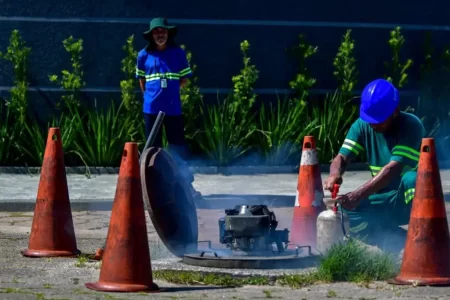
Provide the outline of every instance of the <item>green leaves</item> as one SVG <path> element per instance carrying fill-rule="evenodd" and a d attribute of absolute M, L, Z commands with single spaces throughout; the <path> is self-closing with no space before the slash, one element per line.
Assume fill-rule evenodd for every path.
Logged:
<path fill-rule="evenodd" d="M 265 164 L 270 165 L 285 165 L 294 156 L 298 156 L 301 152 L 303 137 L 309 134 L 319 127 L 317 120 L 310 121 L 308 118 L 307 106 L 301 101 L 293 101 L 288 99 L 282 100 L 278 99 L 276 108 L 272 103 L 262 106 L 259 116 L 259 127 L 257 131 L 259 134 L 257 143 L 260 145 L 259 150 L 262 156 L 265 157 Z"/>
<path fill-rule="evenodd" d="M 317 141 L 317 145 L 319 160 L 323 163 L 329 163 L 337 153 L 344 140 L 348 130 L 357 117 L 357 105 L 352 104 L 351 100 L 347 100 L 337 89 L 334 93 L 328 94 L 321 105 L 314 105 L 312 108 L 312 120 L 316 120 L 320 126 L 313 133 Z"/>
<path fill-rule="evenodd" d="M 116 166 L 120 165 L 120 161 L 124 144 L 132 140 L 137 133 L 137 131 L 133 125 L 135 119 L 130 114 L 126 114 L 122 103 L 117 110 L 115 103 L 111 103 L 107 110 L 86 110 L 83 115 L 77 111 L 72 126 L 76 133 L 71 150 L 78 154 L 88 166 Z"/>
<path fill-rule="evenodd" d="M 389 75 L 385 78 L 393 83 L 396 87 L 401 88 L 408 82 L 408 75 L 407 71 L 412 67 L 413 63 L 412 59 L 407 59 L 405 63 L 402 63 L 400 57 L 401 50 L 405 43 L 405 39 L 401 32 L 401 27 L 397 27 L 390 32 L 390 38 L 388 43 L 391 48 L 392 52 L 392 58 L 390 62 L 385 62 L 385 65 L 389 72 Z"/>
<path fill-rule="evenodd" d="M 333 73 L 337 79 L 339 85 L 339 89 L 345 96 L 349 97 L 352 93 L 356 86 L 357 82 L 358 73 L 356 64 L 356 60 L 354 56 L 354 45 L 355 43 L 351 36 L 351 31 L 349 28 L 344 35 L 333 63 L 335 70 Z"/>
<path fill-rule="evenodd" d="M 309 71 L 306 65 L 307 60 L 312 56 L 318 52 L 318 47 L 308 44 L 304 35 L 299 35 L 299 44 L 291 49 L 298 62 L 298 72 L 293 80 L 289 82 L 289 87 L 294 90 L 296 99 L 304 100 L 308 95 L 309 89 L 313 87 L 317 80 L 311 76 Z"/>
<path fill-rule="evenodd" d="M 57 107 L 60 107 L 62 103 L 69 111 L 80 107 L 79 98 L 80 91 L 86 84 L 83 79 L 84 75 L 83 66 L 81 62 L 82 58 L 83 44 L 83 39 L 76 39 L 72 36 L 71 36 L 63 41 L 63 45 L 66 51 L 70 54 L 70 58 L 72 70 L 61 70 L 61 77 L 55 74 L 49 75 L 49 81 L 60 85 L 68 93 L 61 96 L 62 101 L 57 103 Z"/>

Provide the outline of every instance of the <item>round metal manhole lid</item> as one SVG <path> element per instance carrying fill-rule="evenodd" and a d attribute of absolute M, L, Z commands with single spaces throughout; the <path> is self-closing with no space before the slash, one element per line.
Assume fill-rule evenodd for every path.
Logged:
<path fill-rule="evenodd" d="M 193 253 L 185 254 L 182 262 L 188 265 L 211 268 L 243 269 L 296 269 L 309 268 L 317 266 L 319 256 L 315 255 L 298 255 L 292 251 L 287 251 L 284 255 L 264 256 L 256 256 L 220 255 L 222 251 L 205 251 L 198 253 Z"/>
<path fill-rule="evenodd" d="M 187 182 L 183 178 L 180 174 L 180 170 L 168 152 L 160 148 L 152 147 L 143 152 L 141 159 L 141 177 L 144 203 L 157 233 L 165 245 L 172 254 L 178 257 L 182 257 L 186 253 L 195 252 L 197 249 L 198 233 L 198 226 L 196 206 Z"/>

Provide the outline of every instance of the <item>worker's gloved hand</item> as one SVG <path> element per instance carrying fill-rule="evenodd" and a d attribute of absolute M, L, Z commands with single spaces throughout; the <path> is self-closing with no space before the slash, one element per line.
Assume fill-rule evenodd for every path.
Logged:
<path fill-rule="evenodd" d="M 341 185 L 343 181 L 342 177 L 338 175 L 331 175 L 325 180 L 324 185 L 324 190 L 328 190 L 328 191 L 332 192 L 335 184 Z"/>
<path fill-rule="evenodd" d="M 360 201 L 360 200 L 356 195 L 351 192 L 344 195 L 339 195 L 335 200 L 345 209 L 350 211 L 354 209 L 359 205 Z"/>

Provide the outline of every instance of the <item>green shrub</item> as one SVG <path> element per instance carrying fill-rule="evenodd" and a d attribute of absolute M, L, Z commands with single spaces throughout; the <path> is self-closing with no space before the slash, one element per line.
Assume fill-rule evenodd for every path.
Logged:
<path fill-rule="evenodd" d="M 15 156 L 17 153 L 19 148 L 19 144 L 21 140 L 20 133 L 21 126 L 16 120 L 10 109 L 9 110 L 7 106 L 0 102 L 0 166 L 4 166 L 12 164 L 20 164 L 19 157 Z"/>
<path fill-rule="evenodd" d="M 335 69 L 334 74 L 337 79 L 340 92 L 342 93 L 344 97 L 350 97 L 357 83 L 357 78 L 359 75 L 357 70 L 356 61 L 353 51 L 355 42 L 351 36 L 351 31 L 349 28 L 344 35 L 333 63 Z"/>
<path fill-rule="evenodd" d="M 0 59 L 4 59 L 8 61 L 13 65 L 14 79 L 14 85 L 10 92 L 11 98 L 6 102 L 9 108 L 21 125 L 25 124 L 26 120 L 28 104 L 27 97 L 27 90 L 29 85 L 28 80 L 28 58 L 31 48 L 27 47 L 18 30 L 13 30 L 9 40 L 9 45 L 5 53 L 0 53 Z"/>
<path fill-rule="evenodd" d="M 84 75 L 82 62 L 83 40 L 81 39 L 76 40 L 73 36 L 71 36 L 63 41 L 63 45 L 66 51 L 70 54 L 72 71 L 66 70 L 61 70 L 61 78 L 57 75 L 50 75 L 49 80 L 54 83 L 58 83 L 67 93 L 61 96 L 61 101 L 57 103 L 57 107 L 61 107 L 63 110 L 72 110 L 80 107 L 80 91 L 86 84 L 83 79 Z"/>
<path fill-rule="evenodd" d="M 10 99 L 5 102 L 0 102 L 0 165 L 16 164 L 20 164 L 21 155 L 20 150 L 20 144 L 23 139 L 22 134 L 22 129 L 27 123 L 27 117 L 28 101 L 27 97 L 28 81 L 28 58 L 31 48 L 27 47 L 18 30 L 13 30 L 9 40 L 9 44 L 5 53 L 0 52 L 0 58 L 5 60 L 12 64 L 14 76 L 14 85 L 10 92 Z"/>
<path fill-rule="evenodd" d="M 134 47 L 134 34 L 127 38 L 126 44 L 121 48 L 125 52 L 125 56 L 121 62 L 121 70 L 124 75 L 125 79 L 120 81 L 121 97 L 123 105 L 126 110 L 127 118 L 133 119 L 131 131 L 136 131 L 139 133 L 132 136 L 130 141 L 138 142 L 142 142 L 145 136 L 144 129 L 144 122 L 143 118 L 136 118 L 136 116 L 142 115 L 142 102 L 137 97 L 136 92 L 136 88 L 138 88 L 138 81 L 135 76 L 136 70 L 137 52 Z"/>
<path fill-rule="evenodd" d="M 201 112 L 203 117 L 203 130 L 198 132 L 199 136 L 197 140 L 201 148 L 212 163 L 219 166 L 226 166 L 232 164 L 239 158 L 250 150 L 252 146 L 250 142 L 252 136 L 255 131 L 254 124 L 254 118 L 251 117 L 240 120 L 241 111 L 239 106 L 235 105 L 232 101 L 232 97 L 227 97 L 222 104 L 209 105 L 208 108 L 201 108 Z"/>
<path fill-rule="evenodd" d="M 313 132 L 316 139 L 319 158 L 320 163 L 329 163 L 337 154 L 351 125 L 355 120 L 357 116 L 357 108 L 351 101 L 346 99 L 338 90 L 331 94 L 327 94 L 322 107 L 318 105 L 313 106 L 311 119 L 320 124 L 320 127 Z"/>
<path fill-rule="evenodd" d="M 124 80 L 120 81 L 120 84 L 122 100 L 126 109 L 132 114 L 137 114 L 141 113 L 141 102 L 137 100 L 136 94 L 137 82 L 135 75 L 136 74 L 136 70 L 137 52 L 134 47 L 134 35 L 130 35 L 132 36 L 128 37 L 126 43 L 122 48 L 126 55 L 121 62 L 121 70 L 125 76 Z"/>
<path fill-rule="evenodd" d="M 180 96 L 182 104 L 182 110 L 184 115 L 185 133 L 186 139 L 192 143 L 196 143 L 193 138 L 196 134 L 201 123 L 200 107 L 201 107 L 203 100 L 203 96 L 200 91 L 200 88 L 198 84 L 197 65 L 193 63 L 192 57 L 192 53 L 187 49 L 185 45 L 180 46 L 185 50 L 188 62 L 191 68 L 193 75 L 184 87 L 180 92 Z"/>
<path fill-rule="evenodd" d="M 75 112 L 75 119 L 72 125 L 76 133 L 76 138 L 73 145 L 73 151 L 79 155 L 88 166 L 119 166 L 122 154 L 122 150 L 125 143 L 131 141 L 137 133 L 133 123 L 136 118 L 126 113 L 123 103 L 117 109 L 115 104 L 112 102 L 107 110 L 89 110 L 82 114 L 77 109 Z"/>
<path fill-rule="evenodd" d="M 299 41 L 298 45 L 292 49 L 294 55 L 298 61 L 298 72 L 293 80 L 289 82 L 290 88 L 294 90 L 295 98 L 300 101 L 304 100 L 308 95 L 309 89 L 313 87 L 317 80 L 311 76 L 306 64 L 306 60 L 318 52 L 318 47 L 308 44 L 304 35 L 299 35 L 298 37 Z"/>
<path fill-rule="evenodd" d="M 331 161 L 339 150 L 350 126 L 357 117 L 357 107 L 349 98 L 356 86 L 359 74 L 354 56 L 355 42 L 351 35 L 351 30 L 346 30 L 333 62 L 334 74 L 338 83 L 336 91 L 327 95 L 320 101 L 311 101 L 310 90 L 316 82 L 306 65 L 308 59 L 318 52 L 318 48 L 307 43 L 304 36 L 300 34 L 298 44 L 293 50 L 298 62 L 297 75 L 288 83 L 295 95 L 290 99 L 277 99 L 276 103 L 268 102 L 258 108 L 254 88 L 260 74 L 249 55 L 250 45 L 245 39 L 240 45 L 242 64 L 239 74 L 232 77 L 233 90 L 230 95 L 210 105 L 205 103 L 198 84 L 197 67 L 192 61 L 192 53 L 183 45 L 194 75 L 181 92 L 182 105 L 185 116 L 185 133 L 190 146 L 205 156 L 215 165 L 226 166 L 238 163 L 257 152 L 262 157 L 265 164 L 274 165 L 288 164 L 299 157 L 304 136 L 312 134 L 316 138 L 320 162 L 325 163 Z M 134 36 L 130 36 L 123 47 L 125 54 L 120 66 L 124 76 L 120 83 L 122 101 L 119 107 L 113 103 L 106 109 L 81 105 L 81 89 L 85 86 L 82 62 L 83 41 L 71 36 L 63 41 L 63 46 L 70 56 L 71 68 L 62 70 L 60 75 L 50 75 L 49 80 L 62 87 L 62 98 L 56 105 L 61 108 L 47 121 L 42 122 L 27 116 L 27 97 L 28 81 L 27 76 L 28 56 L 31 50 L 20 37 L 19 32 L 14 30 L 5 54 L 0 53 L 0 57 L 12 63 L 14 71 L 14 86 L 6 103 L 0 103 L 0 165 L 26 165 L 33 166 L 41 164 L 49 127 L 60 127 L 67 165 L 118 166 L 124 143 L 136 140 L 141 146 L 145 143 L 143 119 L 135 116 L 141 114 L 141 106 L 136 93 L 137 81 L 134 77 L 137 53 L 133 46 Z M 448 126 L 447 86 L 437 88 L 426 82 L 421 94 L 413 111 L 425 120 L 431 120 L 427 127 L 429 134 L 444 140 L 449 134 Z M 386 63 L 388 73 L 386 77 L 400 88 L 407 84 L 409 72 L 413 65 L 409 58 L 405 62 L 399 57 L 405 40 L 400 31 L 400 27 L 390 32 L 389 44 L 393 52 L 391 61 Z M 450 72 L 450 51 L 446 49 L 437 55 L 429 46 L 425 52 L 425 64 L 421 66 L 423 77 L 432 82 L 440 82 Z M 430 108 L 431 98 L 433 107 L 442 107 L 438 111 Z"/>
<path fill-rule="evenodd" d="M 240 45 L 240 49 L 243 56 L 243 67 L 238 75 L 232 77 L 233 86 L 233 93 L 226 98 L 222 104 L 219 99 L 217 104 L 206 107 L 203 104 L 200 111 L 203 116 L 203 129 L 197 139 L 198 144 L 212 162 L 222 166 L 231 164 L 248 152 L 252 146 L 250 142 L 256 130 L 255 114 L 251 111 L 256 98 L 253 87 L 258 78 L 259 72 L 251 62 L 248 52 L 250 45 L 248 41 L 243 41 Z"/>
<path fill-rule="evenodd" d="M 408 82 L 408 69 L 412 68 L 413 62 L 411 59 L 407 59 L 405 63 L 402 63 L 400 58 L 401 50 L 405 43 L 405 39 L 401 32 L 401 27 L 397 27 L 390 32 L 390 38 L 388 42 L 391 48 L 392 52 L 392 58 L 390 62 L 385 62 L 385 66 L 387 67 L 389 74 L 386 79 L 392 82 L 396 87 L 401 88 Z"/>
<path fill-rule="evenodd" d="M 259 116 L 259 127 L 258 131 L 259 135 L 257 142 L 260 154 L 265 158 L 265 165 L 283 165 L 291 161 L 291 158 L 297 156 L 301 153 L 303 138 L 319 127 L 317 120 L 307 121 L 308 113 L 307 108 L 303 101 L 291 100 L 287 99 L 283 100 L 278 99 L 276 108 L 271 104 L 262 106 Z"/>

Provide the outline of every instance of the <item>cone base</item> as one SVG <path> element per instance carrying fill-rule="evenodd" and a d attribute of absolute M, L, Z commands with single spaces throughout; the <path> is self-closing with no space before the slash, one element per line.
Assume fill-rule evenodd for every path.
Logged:
<path fill-rule="evenodd" d="M 26 257 L 33 257 L 37 258 L 42 257 L 74 257 L 79 255 L 82 253 L 78 249 L 74 251 L 62 250 L 37 250 L 28 249 L 21 251 L 21 254 Z"/>
<path fill-rule="evenodd" d="M 85 287 L 92 290 L 108 292 L 137 292 L 156 293 L 160 292 L 159 286 L 154 283 L 149 284 L 151 285 L 133 284 L 129 284 L 111 283 L 99 281 L 94 283 L 85 283 Z"/>
<path fill-rule="evenodd" d="M 415 279 L 407 278 L 403 278 L 400 276 L 398 276 L 394 278 L 387 281 L 388 283 L 396 285 L 404 285 L 425 286 L 450 286 L 450 277 L 445 277 L 423 278 L 419 278 Z"/>

